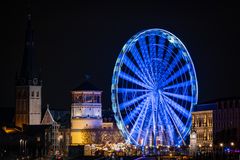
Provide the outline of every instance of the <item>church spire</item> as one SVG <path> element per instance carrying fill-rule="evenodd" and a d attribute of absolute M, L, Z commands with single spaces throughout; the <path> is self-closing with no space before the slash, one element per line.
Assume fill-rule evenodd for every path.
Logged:
<path fill-rule="evenodd" d="M 18 85 L 39 85 L 40 83 L 39 77 L 40 79 L 39 72 L 39 67 L 38 67 L 35 55 L 34 44 L 33 36 L 32 21 L 32 17 L 31 12 L 29 9 L 27 16 L 27 25 L 25 39 L 25 45 L 24 52 L 21 69 L 20 74 L 17 81 Z"/>

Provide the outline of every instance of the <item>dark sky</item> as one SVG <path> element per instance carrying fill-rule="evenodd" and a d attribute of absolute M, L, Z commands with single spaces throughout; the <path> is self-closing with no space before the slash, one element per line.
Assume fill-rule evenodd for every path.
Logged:
<path fill-rule="evenodd" d="M 84 78 L 84 74 L 90 74 L 92 82 L 104 91 L 104 107 L 110 107 L 111 103 L 110 96 L 110 91 L 112 74 L 115 62 L 122 47 L 129 38 L 141 30 L 152 28 L 160 28 L 168 30 L 177 36 L 186 46 L 193 60 L 197 74 L 199 90 L 199 102 L 222 97 L 240 96 L 240 54 L 239 49 L 240 25 L 239 8 L 234 4 L 223 4 L 216 2 L 209 3 L 202 1 L 202 3 L 190 3 L 186 1 L 180 2 L 171 1 L 169 2 L 161 1 L 155 2 L 149 0 L 145 2 L 123 2 L 106 1 L 96 2 L 90 1 L 86 2 L 70 1 L 60 2 L 62 1 L 33 1 L 31 6 L 34 31 L 36 53 L 42 68 L 42 77 L 44 82 L 43 89 L 43 100 L 44 106 L 47 102 L 52 106 L 62 107 L 69 106 L 71 101 L 70 95 L 70 91 L 81 83 Z M 0 4 L 0 38 L 1 42 L 0 55 L 0 65 L 1 81 L 0 85 L 1 93 L 0 107 L 14 107 L 14 80 L 16 72 L 20 70 L 24 47 L 26 20 L 27 2 L 21 2 L 16 3 L 12 2 Z"/>

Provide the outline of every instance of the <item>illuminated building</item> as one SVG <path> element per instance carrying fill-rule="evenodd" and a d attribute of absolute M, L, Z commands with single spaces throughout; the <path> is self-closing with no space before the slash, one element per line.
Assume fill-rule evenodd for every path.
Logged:
<path fill-rule="evenodd" d="M 192 132 L 190 135 L 190 147 L 192 150 L 196 150 L 197 148 L 206 147 L 211 148 L 211 147 L 213 144 L 213 114 L 214 110 L 217 107 L 215 103 L 210 103 L 208 104 L 200 104 L 195 106 L 193 111 L 192 114 Z"/>
<path fill-rule="evenodd" d="M 103 122 L 102 115 L 102 110 L 101 97 L 102 91 L 101 91 L 89 82 L 87 81 L 72 91 L 71 120 L 71 141 L 72 145 L 76 145 L 97 144 L 104 144 L 108 142 L 116 143 L 124 141 L 118 130 L 116 126 L 113 125 L 113 122 L 110 122 L 105 118 Z"/>
<path fill-rule="evenodd" d="M 41 98 L 42 81 L 40 80 L 39 69 L 35 58 L 34 47 L 33 34 L 31 22 L 31 14 L 28 14 L 28 20 L 26 33 L 25 46 L 23 59 L 20 73 L 17 77 L 16 82 L 16 102 L 15 121 L 15 125 L 22 128 L 23 124 L 30 125 L 39 125 L 41 121 L 41 108 L 42 96 Z"/>
<path fill-rule="evenodd" d="M 72 91 L 72 95 L 71 116 L 71 128 L 72 130 L 79 129 L 86 129 L 101 128 L 102 124 L 102 112 L 101 95 L 102 91 L 98 90 L 98 89 L 88 82 L 84 82 L 84 83 Z M 72 133 L 74 134 L 74 130 Z M 73 138 L 73 142 L 75 142 L 74 140 Z"/>
<path fill-rule="evenodd" d="M 54 108 L 47 106 L 47 108 L 43 117 L 41 124 L 43 125 L 47 125 L 51 126 L 49 127 L 45 130 L 45 147 L 48 151 L 52 150 L 53 152 L 57 151 L 57 150 L 66 154 L 68 151 L 68 147 L 70 144 L 70 111 L 71 110 L 63 108 L 65 109 Z"/>
<path fill-rule="evenodd" d="M 235 146 L 239 146 L 240 142 L 240 137 L 237 135 L 240 135 L 240 98 L 224 98 L 226 99 L 221 99 L 202 104 L 196 105 L 192 113 L 192 131 L 190 137 L 190 147 L 197 149 L 210 149 L 215 146 L 219 146 L 220 143 L 226 146 L 230 146 L 231 143 L 234 143 Z"/>

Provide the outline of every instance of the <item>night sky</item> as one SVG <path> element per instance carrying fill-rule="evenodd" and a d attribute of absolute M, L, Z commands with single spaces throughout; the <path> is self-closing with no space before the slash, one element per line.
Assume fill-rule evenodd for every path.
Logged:
<path fill-rule="evenodd" d="M 31 5 L 32 13 L 32 21 L 34 30 L 35 48 L 39 64 L 41 65 L 43 84 L 43 105 L 49 104 L 56 107 L 68 107 L 71 103 L 70 91 L 82 83 L 84 79 L 85 74 L 91 75 L 91 82 L 103 90 L 103 107 L 111 107 L 110 91 L 112 74 L 116 59 L 122 47 L 129 38 L 141 30 L 152 28 L 161 28 L 169 31 L 176 35 L 185 45 L 189 52 L 194 63 L 198 79 L 199 95 L 199 102 L 222 97 L 240 96 L 240 54 L 239 50 L 240 24 L 240 11 L 236 4 L 206 3 L 199 3 L 179 2 L 171 1 L 171 3 L 161 1 L 157 3 L 149 0 L 145 2 L 126 2 L 102 1 L 96 3 L 92 1 L 87 2 L 69 1 L 62 2 L 58 1 L 51 2 L 47 1 L 33 1 Z M 0 55 L 1 90 L 0 107 L 14 107 L 15 81 L 16 72 L 20 70 L 24 48 L 25 33 L 27 16 L 27 2 L 21 2 L 16 3 L 12 2 L 6 3 L 1 2 L 0 7 L 0 38 L 1 42 Z"/>

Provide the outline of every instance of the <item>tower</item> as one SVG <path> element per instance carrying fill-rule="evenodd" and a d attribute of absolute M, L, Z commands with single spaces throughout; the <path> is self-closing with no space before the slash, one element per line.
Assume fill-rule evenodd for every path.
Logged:
<path fill-rule="evenodd" d="M 27 26 L 25 40 L 25 45 L 24 52 L 21 69 L 19 75 L 17 75 L 16 82 L 16 102 L 15 121 L 15 125 L 22 128 L 23 124 L 30 125 L 36 125 L 40 124 L 41 120 L 41 104 L 42 98 L 41 96 L 42 82 L 40 79 L 40 71 L 38 66 L 36 60 L 34 49 L 33 33 L 31 21 L 31 13 L 28 13 L 27 18 Z"/>
<path fill-rule="evenodd" d="M 84 138 L 81 133 L 81 130 L 92 129 L 97 129 L 102 128 L 102 111 L 101 96 L 102 92 L 93 85 L 90 82 L 86 81 L 78 87 L 71 92 L 72 94 L 71 116 L 71 130 L 72 144 L 83 144 L 87 142 Z"/>

